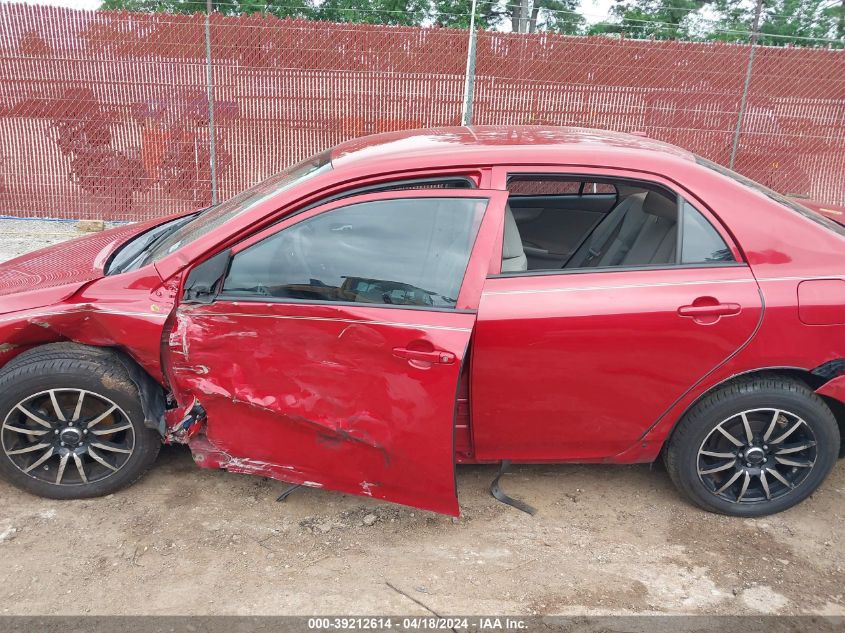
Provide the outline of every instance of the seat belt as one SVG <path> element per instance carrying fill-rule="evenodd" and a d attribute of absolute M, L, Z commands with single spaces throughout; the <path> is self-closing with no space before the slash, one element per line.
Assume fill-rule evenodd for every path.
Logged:
<path fill-rule="evenodd" d="M 628 209 L 626 209 L 624 214 L 622 212 L 620 219 L 604 241 L 604 243 L 601 249 L 595 249 L 591 247 L 588 250 L 588 256 L 579 267 L 591 267 L 593 263 L 606 254 L 610 246 L 620 233 L 626 217 Z"/>

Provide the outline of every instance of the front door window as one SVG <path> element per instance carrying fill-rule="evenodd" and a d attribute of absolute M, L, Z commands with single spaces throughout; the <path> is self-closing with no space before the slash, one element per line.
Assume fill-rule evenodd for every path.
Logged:
<path fill-rule="evenodd" d="M 255 296 L 286 300 L 344 302 L 454 309 L 484 208 L 478 198 L 410 198 L 353 203 L 304 220 L 266 238 L 235 256 L 223 287 L 222 298 Z"/>

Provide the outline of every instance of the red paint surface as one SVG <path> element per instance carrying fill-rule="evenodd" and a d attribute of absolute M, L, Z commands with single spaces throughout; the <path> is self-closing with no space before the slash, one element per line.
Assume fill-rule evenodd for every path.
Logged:
<path fill-rule="evenodd" d="M 86 241 L 76 257 L 66 271 L 53 271 L 48 265 L 56 250 L 0 266 L 0 364 L 28 347 L 57 339 L 124 349 L 173 393 L 177 406 L 167 414 L 171 440 L 190 442 L 197 464 L 377 497 L 448 513 L 457 512 L 452 469 L 455 461 L 607 461 L 625 463 L 654 460 L 675 423 L 697 399 L 732 376 L 767 368 L 811 369 L 845 356 L 845 326 L 840 322 L 838 290 L 845 281 L 845 238 L 692 161 L 687 154 L 646 139 L 573 130 L 484 128 L 472 131 L 452 129 L 374 139 L 336 149 L 336 168 L 266 201 L 151 266 L 117 276 L 101 277 L 101 266 L 119 240 Z M 346 188 L 412 176 L 456 172 L 474 174 L 483 190 L 370 194 L 361 198 L 458 195 L 491 198 L 458 300 L 461 312 L 442 312 L 381 306 L 216 301 L 209 305 L 179 303 L 179 286 L 190 269 L 222 249 L 350 201 L 334 203 L 285 219 L 287 213 Z M 498 277 L 506 175 L 519 170 L 644 177 L 678 191 L 710 217 L 733 250 L 738 265 Z M 455 361 L 437 364 L 395 353 L 396 348 L 445 353 Z M 197 402 L 208 414 L 187 433 L 173 430 Z M 845 400 L 844 378 L 834 378 L 818 392 Z M 44 270 L 22 290 L 21 270 L 36 260 Z"/>
<path fill-rule="evenodd" d="M 798 286 L 798 304 L 799 316 L 802 322 L 809 325 L 836 325 L 845 324 L 845 281 L 837 279 L 801 281 Z"/>
<path fill-rule="evenodd" d="M 605 272 L 488 279 L 480 309 L 473 351 L 472 402 L 476 455 L 481 459 L 496 459 L 505 454 L 523 460 L 604 459 L 628 448 L 690 386 L 723 361 L 751 336 L 760 318 L 760 297 L 749 269 L 741 268 Z M 743 306 L 739 314 L 706 325 L 678 315 L 677 309 L 706 294 Z"/>
<path fill-rule="evenodd" d="M 815 391 L 820 395 L 826 396 L 832 398 L 841 402 L 845 402 L 845 376 L 840 376 L 831 380 Z"/>

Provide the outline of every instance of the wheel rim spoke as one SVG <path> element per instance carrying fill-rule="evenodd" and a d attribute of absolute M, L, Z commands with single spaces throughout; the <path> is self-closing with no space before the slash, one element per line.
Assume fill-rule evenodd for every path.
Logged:
<path fill-rule="evenodd" d="M 47 451 L 36 461 L 25 469 L 24 469 L 23 473 L 27 473 L 32 470 L 39 466 L 49 459 L 53 454 L 54 450 L 53 447 L 49 447 Z"/>
<path fill-rule="evenodd" d="M 130 424 L 126 424 L 115 427 L 111 427 L 103 429 L 97 430 L 90 430 L 91 433 L 98 436 L 111 434 L 115 433 L 132 428 Z"/>
<path fill-rule="evenodd" d="M 747 443 L 749 444 L 753 443 L 753 435 L 749 421 L 746 413 L 744 411 L 741 415 L 742 422 L 746 437 Z"/>
<path fill-rule="evenodd" d="M 803 424 L 803 420 L 799 419 L 792 427 L 783 434 L 775 439 L 770 441 L 771 444 L 780 444 L 796 430 Z"/>
<path fill-rule="evenodd" d="M 90 429 L 101 422 L 113 412 L 118 408 L 114 405 L 113 405 L 103 413 L 89 422 L 88 423 L 86 428 Z"/>
<path fill-rule="evenodd" d="M 767 479 L 765 470 L 761 470 L 759 477 L 767 500 L 771 498 L 771 494 Z"/>
<path fill-rule="evenodd" d="M 807 459 L 787 458 L 775 456 L 775 461 L 780 464 L 797 467 L 804 468 L 808 468 L 812 466 L 814 462 Z"/>
<path fill-rule="evenodd" d="M 46 443 L 40 443 L 25 447 L 25 448 L 7 451 L 7 455 L 18 455 L 45 449 L 50 447 L 50 444 Z"/>
<path fill-rule="evenodd" d="M 49 429 L 53 428 L 52 424 L 36 415 L 30 411 L 20 404 L 18 404 L 15 410 L 18 410 L 25 414 L 26 416 L 35 422 Z"/>
<path fill-rule="evenodd" d="M 123 448 L 115 444 L 106 442 L 92 442 L 91 445 L 92 447 L 104 450 L 118 453 L 131 454 L 133 450 Z"/>
<path fill-rule="evenodd" d="M 699 474 L 704 475 L 711 474 L 719 472 L 730 469 L 732 467 L 736 464 L 736 459 L 734 459 L 728 463 L 719 466 L 704 470 L 699 470 Z"/>
<path fill-rule="evenodd" d="M 744 444 L 729 433 L 728 433 L 721 425 L 717 427 L 718 431 L 732 443 L 738 447 L 742 447 Z"/>
<path fill-rule="evenodd" d="M 81 414 L 82 407 L 86 391 L 79 390 L 79 395 L 75 409 L 72 416 L 72 421 L 78 421 Z"/>
<path fill-rule="evenodd" d="M 28 429 L 14 426 L 10 425 L 6 425 L 3 429 L 18 433 L 29 435 L 41 436 L 49 432 L 48 430 L 32 429 Z"/>
<path fill-rule="evenodd" d="M 746 470 L 744 473 L 744 479 L 741 490 L 736 500 L 738 502 L 742 501 L 743 497 L 744 497 L 748 489 L 751 478 L 750 474 Z"/>
<path fill-rule="evenodd" d="M 59 465 L 56 479 L 55 483 L 60 485 L 70 454 L 71 453 L 66 453 L 61 457 Z"/>
<path fill-rule="evenodd" d="M 816 446 L 816 442 L 812 441 L 807 442 L 789 445 L 784 445 L 773 453 L 776 455 L 781 455 L 793 453 L 800 452 L 809 448 Z"/>
<path fill-rule="evenodd" d="M 716 494 L 720 494 L 726 490 L 735 483 L 738 478 L 743 474 L 743 471 L 737 471 L 729 480 L 722 485 L 722 487 L 716 490 Z"/>
<path fill-rule="evenodd" d="M 78 472 L 84 484 L 89 482 L 88 481 L 81 458 L 75 453 L 72 454 Z"/>
<path fill-rule="evenodd" d="M 770 474 L 781 483 L 788 488 L 791 489 L 793 488 L 793 485 L 787 480 L 775 469 L 768 469 L 766 472 Z"/>
<path fill-rule="evenodd" d="M 57 418 L 61 421 L 66 421 L 65 416 L 58 402 L 55 390 L 49 390 L 49 396 L 51 401 Z"/>
<path fill-rule="evenodd" d="M 699 452 L 699 455 L 716 458 L 729 459 L 735 459 L 736 455 L 730 452 L 715 452 L 703 450 Z"/>
<path fill-rule="evenodd" d="M 92 459 L 115 472 L 118 468 L 110 464 L 101 456 L 95 451 L 93 447 L 89 447 L 88 453 Z"/>
<path fill-rule="evenodd" d="M 768 441 L 771 435 L 775 428 L 777 422 L 781 414 L 781 410 L 775 410 L 771 421 L 766 431 L 763 436 L 763 441 Z"/>

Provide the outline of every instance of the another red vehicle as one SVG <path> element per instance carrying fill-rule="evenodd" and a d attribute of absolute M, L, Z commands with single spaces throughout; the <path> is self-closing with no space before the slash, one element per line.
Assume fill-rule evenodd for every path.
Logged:
<path fill-rule="evenodd" d="M 12 484 L 53 499 L 107 494 L 136 480 L 152 464 L 162 441 L 187 443 L 198 465 L 378 498 L 454 515 L 459 513 L 454 474 L 456 462 L 651 462 L 663 454 L 671 479 L 692 501 L 709 510 L 748 517 L 777 512 L 798 503 L 818 487 L 836 462 L 845 407 L 845 228 L 828 218 L 676 147 L 635 136 L 579 129 L 477 127 L 394 133 L 345 143 L 208 210 L 124 227 L 30 254 L 0 265 L 0 471 Z"/>

